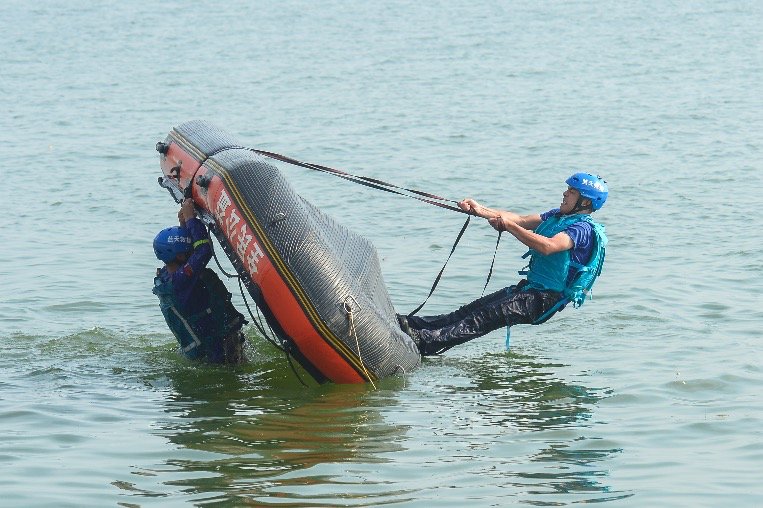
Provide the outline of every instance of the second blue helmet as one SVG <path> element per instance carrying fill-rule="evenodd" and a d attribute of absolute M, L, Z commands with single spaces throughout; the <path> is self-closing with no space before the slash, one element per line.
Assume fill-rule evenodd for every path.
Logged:
<path fill-rule="evenodd" d="M 157 234 L 153 242 L 153 246 L 156 257 L 160 260 L 166 263 L 173 261 L 178 254 L 190 252 L 193 248 L 191 236 L 184 227 L 175 226 L 164 229 Z"/>

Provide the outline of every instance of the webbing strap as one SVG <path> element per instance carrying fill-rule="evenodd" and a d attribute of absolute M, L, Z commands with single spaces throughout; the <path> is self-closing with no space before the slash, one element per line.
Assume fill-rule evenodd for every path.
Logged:
<path fill-rule="evenodd" d="M 487 287 L 492 275 L 495 262 L 501 237 L 502 231 L 499 231 L 496 243 L 493 257 L 485 284 L 483 288 L 481 296 L 484 296 L 484 293 Z"/>
<path fill-rule="evenodd" d="M 440 280 L 448 263 L 463 235 L 470 221 L 472 215 L 470 215 L 462 227 L 441 270 L 438 274 L 432 286 L 428 295 L 422 304 L 421 304 L 414 310 L 408 314 L 408 317 L 412 317 L 422 309 L 432 295 Z M 484 284 L 481 296 L 483 296 L 488 285 L 492 275 L 500 241 L 502 232 L 499 231 L 492 260 L 485 284 Z"/>
<path fill-rule="evenodd" d="M 436 206 L 462 213 L 470 213 L 460 208 L 446 203 L 448 202 L 457 204 L 457 201 L 448 199 L 429 193 L 425 192 L 398 186 L 378 179 L 355 175 L 337 169 L 322 165 L 300 161 L 284 155 L 263 150 L 248 148 L 244 148 L 270 158 L 294 165 L 323 172 L 376 189 L 412 198 Z"/>
<path fill-rule="evenodd" d="M 438 274 L 432 286 L 428 295 L 424 301 L 414 310 L 408 314 L 408 317 L 412 317 L 423 308 L 426 303 L 433 293 L 439 282 L 448 263 L 469 224 L 471 218 L 471 214 L 467 218 L 460 231 L 442 268 Z"/>

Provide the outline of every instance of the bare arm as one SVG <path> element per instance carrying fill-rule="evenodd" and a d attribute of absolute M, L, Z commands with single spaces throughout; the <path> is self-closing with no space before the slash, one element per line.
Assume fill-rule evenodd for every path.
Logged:
<path fill-rule="evenodd" d="M 498 217 L 489 221 L 497 231 L 507 231 L 528 247 L 544 255 L 548 255 L 563 251 L 572 249 L 574 245 L 569 235 L 564 232 L 560 232 L 550 238 L 535 233 L 510 220 L 506 220 L 502 217 Z"/>
<path fill-rule="evenodd" d="M 196 216 L 194 203 L 192 199 L 185 199 L 181 205 L 178 215 L 179 224 L 181 227 L 185 227 L 188 220 Z"/>
<path fill-rule="evenodd" d="M 506 221 L 511 222 L 527 230 L 533 230 L 542 222 L 539 214 L 521 215 L 508 211 L 489 208 L 470 198 L 467 198 L 458 203 L 459 207 L 464 210 L 472 213 L 489 221 L 499 217 Z"/>

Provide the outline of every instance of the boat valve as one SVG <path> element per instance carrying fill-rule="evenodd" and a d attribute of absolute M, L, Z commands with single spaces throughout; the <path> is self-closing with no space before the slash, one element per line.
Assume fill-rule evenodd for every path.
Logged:
<path fill-rule="evenodd" d="M 167 154 L 169 149 L 169 145 L 163 142 L 157 142 L 156 145 L 156 151 L 163 155 Z"/>

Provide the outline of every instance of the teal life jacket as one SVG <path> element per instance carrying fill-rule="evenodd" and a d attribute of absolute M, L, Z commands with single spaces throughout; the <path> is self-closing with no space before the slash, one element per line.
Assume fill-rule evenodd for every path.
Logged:
<path fill-rule="evenodd" d="M 159 297 L 160 308 L 167 324 L 179 343 L 182 353 L 190 359 L 209 358 L 215 356 L 215 350 L 220 348 L 223 339 L 232 333 L 239 330 L 246 322 L 243 315 L 237 311 L 231 302 L 231 294 L 213 270 L 205 267 L 199 274 L 199 282 L 203 285 L 208 296 L 208 307 L 194 314 L 185 313 L 180 308 L 171 280 L 164 281 L 157 272 L 152 292 Z"/>
<path fill-rule="evenodd" d="M 543 255 L 531 248 L 523 257 L 532 256 L 527 271 L 518 272 L 527 276 L 528 284 L 525 288 L 556 291 L 562 293 L 563 297 L 558 304 L 538 319 L 536 323 L 542 322 L 563 306 L 571 301 L 576 308 L 583 304 L 596 279 L 600 275 L 603 265 L 607 240 L 604 226 L 593 221 L 589 214 L 577 214 L 573 215 L 551 216 L 536 228 L 535 233 L 550 238 L 574 224 L 581 221 L 585 221 L 591 224 L 594 235 L 590 259 L 585 265 L 571 261 L 571 251 L 567 250 L 548 255 Z M 570 269 L 574 270 L 570 277 Z"/>

